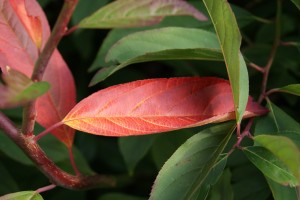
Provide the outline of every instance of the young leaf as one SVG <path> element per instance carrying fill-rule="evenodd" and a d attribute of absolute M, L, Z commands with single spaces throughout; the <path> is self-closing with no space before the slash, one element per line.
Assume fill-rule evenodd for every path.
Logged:
<path fill-rule="evenodd" d="M 245 62 L 240 52 L 239 51 L 241 43 L 241 37 L 235 17 L 232 11 L 228 2 L 223 0 L 203 0 L 215 28 L 224 57 L 233 93 L 234 105 L 236 113 L 236 118 L 237 122 L 240 122 L 243 116 L 246 107 L 248 94 L 249 92 L 248 74 Z"/>
<path fill-rule="evenodd" d="M 234 107 L 232 97 L 231 89 L 228 81 L 219 78 L 207 77 L 202 78 L 198 77 L 187 78 L 153 79 L 135 81 L 130 83 L 113 86 L 95 93 L 83 100 L 74 107 L 61 122 L 75 129 L 90 133 L 99 135 L 114 136 L 139 135 L 162 132 L 213 123 L 234 119 Z M 244 117 L 248 117 L 262 114 L 267 111 L 249 98 L 247 109 Z"/>
<path fill-rule="evenodd" d="M 18 106 L 23 105 L 31 101 L 44 94 L 50 87 L 50 85 L 46 82 L 37 82 L 35 83 L 31 81 L 28 77 L 23 74 L 8 67 L 7 67 L 5 72 L 3 73 L 2 78 L 5 84 L 5 85 L 0 84 L 0 108 L 9 108 Z"/>
<path fill-rule="evenodd" d="M 254 141 L 260 144 L 271 152 L 276 156 L 278 157 L 278 159 L 282 161 L 298 180 L 298 184 L 299 186 L 300 178 L 300 151 L 296 144 L 290 139 L 286 137 L 282 136 L 264 135 L 259 135 L 254 137 Z"/>
<path fill-rule="evenodd" d="M 5 195 L 0 197 L 1 200 L 43 200 L 42 196 L 38 193 L 37 193 L 34 191 L 21 191 L 23 192 L 18 192 Z"/>
<path fill-rule="evenodd" d="M 169 16 L 186 15 L 190 15 L 201 21 L 208 19 L 200 12 L 192 6 L 185 2 L 181 0 L 141 0 L 137 1 L 133 0 L 118 0 L 100 9 L 96 12 L 90 16 L 82 20 L 79 24 L 79 28 L 116 28 L 129 27 L 146 26 L 156 24 L 160 22 L 164 17 Z"/>
<path fill-rule="evenodd" d="M 292 85 L 288 85 L 284 87 L 278 88 L 278 91 L 287 93 L 292 94 L 298 96 L 300 96 L 300 84 L 290 84 Z"/>
<path fill-rule="evenodd" d="M 0 4 L 0 66 L 3 72 L 5 70 L 5 66 L 9 66 L 13 69 L 25 74 L 27 77 L 31 77 L 35 63 L 38 57 L 39 48 L 37 44 L 38 38 L 40 37 L 39 28 L 33 28 L 40 25 L 31 21 L 37 18 L 40 22 L 42 31 L 41 47 L 43 47 L 50 34 L 50 29 L 45 15 L 36 0 L 2 0 Z M 43 80 L 50 83 L 51 89 L 47 93 L 37 100 L 36 106 L 37 112 L 37 121 L 46 128 L 62 120 L 65 115 L 76 104 L 75 91 L 75 86 L 73 78 L 66 64 L 57 50 L 56 50 L 49 61 L 47 69 L 44 75 Z M 52 133 L 68 146 L 71 146 L 73 141 L 74 131 L 65 126 L 61 126 Z"/>
<path fill-rule="evenodd" d="M 254 147 L 248 147 L 243 149 L 244 152 L 251 162 L 266 176 L 274 181 L 285 185 L 295 186 L 299 183 L 295 177 L 286 167 L 280 160 L 269 151 L 262 147 L 256 146 L 252 146 Z"/>
<path fill-rule="evenodd" d="M 127 36 L 123 38 L 110 48 L 106 56 L 106 62 L 122 63 L 108 68 L 104 68 L 98 72 L 92 80 L 90 85 L 93 85 L 103 80 L 117 71 L 131 64 L 136 63 L 158 60 L 176 60 L 180 59 L 205 60 L 215 60 L 219 61 L 224 59 L 223 58 L 217 38 L 214 33 L 199 29 L 175 27 L 170 27 L 164 28 L 138 32 Z"/>
<path fill-rule="evenodd" d="M 226 156 L 218 160 L 233 131 L 231 124 L 223 124 L 202 131 L 188 139 L 183 145 L 181 145 L 161 169 L 156 179 L 151 192 L 150 199 L 158 199 L 162 200 L 175 199 L 203 199 L 198 196 L 200 190 L 201 192 L 201 196 L 209 191 L 210 185 L 215 184 L 222 173 L 227 161 Z"/>

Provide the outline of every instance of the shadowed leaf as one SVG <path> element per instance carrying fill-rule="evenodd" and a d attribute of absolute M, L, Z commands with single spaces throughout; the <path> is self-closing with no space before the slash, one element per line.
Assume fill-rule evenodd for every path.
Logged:
<path fill-rule="evenodd" d="M 96 12 L 90 16 L 82 20 L 79 24 L 79 28 L 114 28 L 129 27 L 146 26 L 156 24 L 160 22 L 163 18 L 167 16 L 190 15 L 201 21 L 208 19 L 204 15 L 195 8 L 184 1 L 180 0 L 141 0 L 137 1 L 133 0 L 118 0 L 103 7 Z"/>

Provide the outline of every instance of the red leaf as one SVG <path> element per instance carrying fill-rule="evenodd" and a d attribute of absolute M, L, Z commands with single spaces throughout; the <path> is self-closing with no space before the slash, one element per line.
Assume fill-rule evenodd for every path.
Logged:
<path fill-rule="evenodd" d="M 141 135 L 203 125 L 208 123 L 219 122 L 230 120 L 235 118 L 234 107 L 230 85 L 228 81 L 223 79 L 206 77 L 206 78 L 193 77 L 193 78 L 152 79 L 132 82 L 111 87 L 97 92 L 83 100 L 74 107 L 63 120 L 63 123 L 75 129 L 90 133 L 99 135 L 114 136 Z M 264 114 L 267 110 L 256 103 L 254 103 L 250 97 L 244 117 L 247 117 Z"/>
<path fill-rule="evenodd" d="M 0 66 L 4 72 L 5 66 L 9 66 L 14 69 L 17 70 L 30 77 L 33 71 L 34 64 L 38 57 L 39 47 L 39 40 L 42 48 L 50 35 L 50 29 L 47 20 L 43 11 L 35 0 L 0 0 Z M 75 99 L 75 86 L 73 78 L 66 64 L 57 50 L 52 56 L 44 76 L 43 80 L 48 81 L 51 85 L 51 90 L 37 101 L 37 120 L 43 127 L 47 128 L 58 122 L 60 122 L 73 106 L 76 104 Z M 69 147 L 72 145 L 74 135 L 74 131 L 64 125 L 52 132 L 57 137 Z"/>

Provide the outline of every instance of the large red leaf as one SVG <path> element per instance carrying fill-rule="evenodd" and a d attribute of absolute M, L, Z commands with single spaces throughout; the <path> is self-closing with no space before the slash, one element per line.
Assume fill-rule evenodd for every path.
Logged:
<path fill-rule="evenodd" d="M 21 72 L 30 77 L 33 71 L 34 64 L 38 57 L 39 49 L 42 48 L 49 37 L 50 33 L 49 25 L 43 11 L 35 0 L 0 0 L 0 67 L 4 70 L 6 66 L 10 66 L 12 68 Z M 57 50 L 52 55 L 43 79 L 51 84 L 51 88 L 47 94 L 38 99 L 36 106 L 37 110 L 37 120 L 43 127 L 47 128 L 62 120 L 64 117 L 76 103 L 75 92 L 75 86 L 73 78 L 65 62 L 62 58 Z M 54 131 L 52 133 L 69 147 L 72 145 L 74 135 L 74 131 L 66 126 L 62 126 Z"/>
<path fill-rule="evenodd" d="M 230 120 L 235 118 L 231 88 L 228 81 L 223 79 L 206 77 L 206 78 L 193 77 L 193 78 L 152 79 L 132 82 L 111 87 L 97 92 L 78 103 L 68 114 L 63 120 L 63 123 L 75 129 L 90 133 L 99 135 L 114 136 L 141 135 L 203 125 L 208 123 L 219 122 Z M 265 113 L 266 109 L 255 103 L 250 96 L 244 117 L 260 115 Z"/>

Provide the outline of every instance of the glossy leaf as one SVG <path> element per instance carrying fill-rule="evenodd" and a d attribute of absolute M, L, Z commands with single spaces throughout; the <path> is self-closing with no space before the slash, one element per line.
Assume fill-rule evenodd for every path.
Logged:
<path fill-rule="evenodd" d="M 196 77 L 192 78 L 149 79 L 113 86 L 95 93 L 83 100 L 74 107 L 61 122 L 75 129 L 90 133 L 99 135 L 114 136 L 141 135 L 162 132 L 179 129 L 198 126 L 210 123 L 215 123 L 234 119 L 234 107 L 232 97 L 231 89 L 228 81 L 217 78 L 205 78 Z M 245 117 L 260 115 L 267 111 L 249 98 L 249 101 Z"/>
<path fill-rule="evenodd" d="M 151 147 L 156 137 L 152 135 L 145 135 L 147 136 L 133 137 L 120 137 L 118 141 L 120 150 L 128 169 L 130 174 L 133 174 L 134 169 L 138 163 L 147 153 Z"/>
<path fill-rule="evenodd" d="M 112 66 L 101 70 L 95 75 L 91 82 L 91 86 L 103 80 L 117 71 L 131 64 L 151 61 L 164 60 L 176 60 L 180 59 L 191 60 L 218 60 L 216 61 L 224 60 L 216 37 L 213 33 L 199 29 L 172 27 L 164 28 L 138 32 L 127 36 L 118 41 L 108 52 L 106 58 L 106 62 L 111 63 L 121 63 L 118 65 Z"/>
<path fill-rule="evenodd" d="M 221 0 L 203 0 L 212 21 L 214 25 L 219 42 L 223 53 L 226 66 L 233 93 L 233 96 L 236 114 L 236 118 L 237 122 L 241 121 L 244 112 L 246 107 L 248 94 L 249 94 L 249 84 L 247 68 L 244 59 L 239 51 L 241 43 L 241 37 L 235 17 L 232 11 L 228 2 Z"/>
<path fill-rule="evenodd" d="M 272 193 L 274 200 L 287 200 L 285 199 L 294 200 L 298 200 L 298 195 L 297 188 L 295 187 L 291 187 L 283 185 L 280 184 L 275 182 L 270 179 L 267 178 L 267 181 L 269 185 L 272 192 Z"/>
<path fill-rule="evenodd" d="M 271 179 L 276 182 L 285 185 L 295 186 L 299 183 L 295 177 L 279 159 L 270 152 L 264 148 L 259 146 L 255 146 L 253 147 L 248 147 L 243 149 L 244 152 L 249 159 L 263 174 Z"/>
<path fill-rule="evenodd" d="M 5 66 L 9 66 L 13 69 L 19 71 L 29 77 L 31 77 L 35 61 L 37 60 L 39 52 L 39 45 L 37 45 L 40 35 L 39 31 L 41 31 L 42 37 L 40 46 L 42 48 L 49 37 L 50 33 L 50 29 L 45 15 L 43 11 L 35 0 L 2 0 L 0 4 L 0 66 L 3 72 L 5 70 Z M 51 89 L 45 95 L 38 99 L 36 104 L 37 114 L 37 121 L 43 126 L 47 128 L 62 120 L 65 115 L 75 104 L 75 86 L 73 78 L 66 64 L 57 50 L 53 54 L 50 60 L 46 71 L 44 75 L 43 80 L 50 83 Z M 68 146 L 71 146 L 73 141 L 74 130 L 68 128 L 68 127 L 63 126 L 52 132 L 52 133 Z M 33 25 L 31 19 L 40 21 L 41 28 L 33 28 L 40 26 L 36 24 Z"/>
<path fill-rule="evenodd" d="M 226 164 L 226 156 L 222 158 L 218 161 L 219 158 L 230 137 L 233 130 L 230 124 L 225 124 L 213 127 L 200 132 L 189 139 L 182 145 L 181 145 L 161 169 L 156 179 L 151 192 L 150 199 L 162 199 L 160 200 L 169 199 L 203 199 L 198 197 L 199 191 L 203 190 L 200 196 L 209 190 L 210 185 L 215 184 L 220 176 Z"/>
<path fill-rule="evenodd" d="M 42 196 L 34 191 L 21 191 L 23 192 L 18 192 L 5 195 L 0 197 L 1 200 L 43 200 Z"/>
<path fill-rule="evenodd" d="M 288 138 L 283 136 L 263 135 L 259 135 L 254 137 L 254 141 L 260 144 L 274 154 L 278 159 L 282 161 L 293 174 L 297 179 L 299 185 L 300 177 L 300 167 L 299 169 L 300 163 L 300 150 L 292 140 Z"/>
<path fill-rule="evenodd" d="M 84 19 L 79 23 L 79 27 L 84 28 L 112 28 L 131 27 L 144 26 L 156 24 L 160 22 L 163 18 L 167 16 L 186 15 L 190 15 L 201 21 L 208 19 L 196 9 L 187 3 L 183 1 L 179 0 L 142 0 L 138 1 L 130 0 L 118 0 L 112 3 L 111 3 L 100 9 L 96 12 L 90 16 Z"/>
<path fill-rule="evenodd" d="M 284 87 L 279 88 L 278 91 L 287 93 L 292 94 L 298 96 L 300 96 L 300 84 L 290 84 L 292 85 L 288 85 Z"/>
<path fill-rule="evenodd" d="M 32 82 L 28 77 L 21 73 L 8 67 L 7 66 L 6 72 L 2 73 L 2 78 L 5 84 L 5 85 L 0 84 L 0 108 L 8 108 L 15 107 L 26 104 L 27 103 L 37 98 L 45 93 L 50 87 L 50 85 L 46 82 Z"/>

